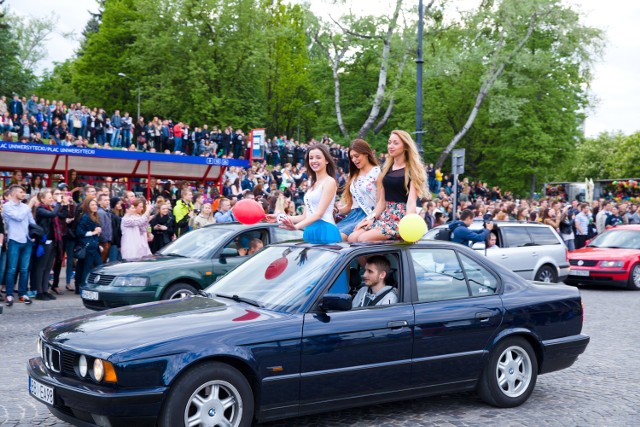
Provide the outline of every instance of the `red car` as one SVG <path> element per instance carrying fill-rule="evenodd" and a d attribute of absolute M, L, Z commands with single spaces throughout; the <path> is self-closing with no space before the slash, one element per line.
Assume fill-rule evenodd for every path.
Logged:
<path fill-rule="evenodd" d="M 565 283 L 570 285 L 585 284 L 602 284 L 628 288 L 634 290 L 640 290 L 640 225 L 623 225 L 609 229 L 589 242 L 586 247 L 569 253 L 570 271 Z"/>

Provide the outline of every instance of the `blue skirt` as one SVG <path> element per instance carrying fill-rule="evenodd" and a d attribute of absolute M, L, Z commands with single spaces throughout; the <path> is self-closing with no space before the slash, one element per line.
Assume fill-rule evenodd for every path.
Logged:
<path fill-rule="evenodd" d="M 335 224 L 331 224 L 322 220 L 318 220 L 304 228 L 303 240 L 309 243 L 316 244 L 331 244 L 341 242 L 342 238 L 338 229 Z"/>
<path fill-rule="evenodd" d="M 340 232 L 344 234 L 349 235 L 353 232 L 355 228 L 362 220 L 366 218 L 366 215 L 363 209 L 359 208 L 351 210 L 349 214 L 341 221 L 337 225 Z"/>

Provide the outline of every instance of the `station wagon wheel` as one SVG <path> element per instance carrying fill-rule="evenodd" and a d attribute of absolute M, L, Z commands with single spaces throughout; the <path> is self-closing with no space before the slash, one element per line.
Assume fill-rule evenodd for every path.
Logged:
<path fill-rule="evenodd" d="M 497 345 L 491 353 L 488 363 L 483 372 L 478 388 L 479 395 L 485 402 L 498 407 L 513 407 L 521 405 L 528 399 L 534 388 L 537 380 L 538 366 L 535 354 L 530 344 L 522 338 L 508 338 Z"/>
<path fill-rule="evenodd" d="M 537 281 L 547 283 L 557 283 L 557 274 L 554 268 L 548 265 L 543 265 L 537 273 L 534 280 Z"/>
<path fill-rule="evenodd" d="M 194 295 L 198 292 L 195 287 L 191 285 L 184 283 L 175 283 L 167 288 L 162 295 L 163 300 L 175 299 L 179 299 Z"/>
<path fill-rule="evenodd" d="M 219 427 L 241 427 L 250 426 L 253 418 L 254 404 L 252 389 L 247 380 L 238 370 L 226 364 L 215 362 L 208 362 L 189 370 L 172 385 L 158 420 L 158 426 L 163 427 L 185 426 L 194 427 L 214 426 Z"/>
<path fill-rule="evenodd" d="M 640 263 L 636 263 L 631 269 L 630 273 L 629 278 L 628 288 L 632 290 L 640 290 Z"/>

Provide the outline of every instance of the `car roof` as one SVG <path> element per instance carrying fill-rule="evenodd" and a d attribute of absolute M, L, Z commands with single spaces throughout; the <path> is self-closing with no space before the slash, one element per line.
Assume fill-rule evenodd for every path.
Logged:
<path fill-rule="evenodd" d="M 609 229 L 606 231 L 613 230 L 619 230 L 640 231 L 640 224 L 628 224 L 624 225 L 619 225 Z"/>
<path fill-rule="evenodd" d="M 542 227 L 546 228 L 550 227 L 549 225 L 537 222 L 521 221 L 500 221 L 492 220 L 491 222 L 496 225 L 500 228 L 505 226 L 512 227 Z M 474 219 L 474 220 L 470 227 L 472 229 L 477 229 L 481 228 L 484 224 L 485 220 Z M 435 229 L 442 229 L 447 227 L 452 223 L 448 223 L 435 227 Z"/>
<path fill-rule="evenodd" d="M 205 228 L 222 227 L 231 231 L 242 230 L 250 230 L 250 229 L 267 227 L 272 228 L 280 226 L 276 223 L 269 223 L 261 222 L 254 224 L 248 225 L 237 222 L 233 222 L 229 223 L 217 223 L 208 225 L 201 228 Z"/>
<path fill-rule="evenodd" d="M 417 242 L 412 243 L 401 241 L 362 242 L 351 243 L 345 242 L 341 242 L 333 244 L 313 244 L 305 242 L 291 243 L 284 242 L 270 245 L 271 246 L 297 247 L 308 248 L 322 249 L 344 254 L 363 248 L 372 249 L 385 248 L 389 250 L 410 247 L 436 247 L 467 248 L 457 243 L 435 240 L 421 240 Z"/>

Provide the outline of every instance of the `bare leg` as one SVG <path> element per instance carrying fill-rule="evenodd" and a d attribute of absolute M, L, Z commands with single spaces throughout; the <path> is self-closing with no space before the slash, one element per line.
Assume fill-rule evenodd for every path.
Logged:
<path fill-rule="evenodd" d="M 366 231 L 360 234 L 357 238 L 359 242 L 385 241 L 390 239 L 390 236 L 383 234 L 378 228 L 374 228 Z"/>

